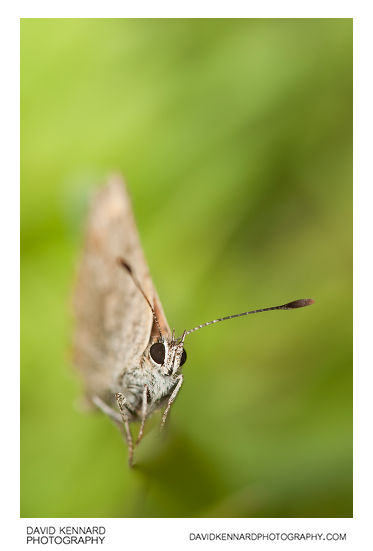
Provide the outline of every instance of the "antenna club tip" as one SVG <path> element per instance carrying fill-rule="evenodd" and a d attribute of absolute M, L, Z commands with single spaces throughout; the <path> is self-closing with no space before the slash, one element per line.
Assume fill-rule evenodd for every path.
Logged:
<path fill-rule="evenodd" d="M 286 309 L 292 309 L 299 308 L 314 304 L 315 301 L 314 300 L 309 298 L 310 299 L 299 299 L 286 304 Z"/>
<path fill-rule="evenodd" d="M 125 268 L 130 274 L 132 274 L 132 270 L 128 263 L 121 257 L 117 257 L 117 261 L 118 265 Z"/>

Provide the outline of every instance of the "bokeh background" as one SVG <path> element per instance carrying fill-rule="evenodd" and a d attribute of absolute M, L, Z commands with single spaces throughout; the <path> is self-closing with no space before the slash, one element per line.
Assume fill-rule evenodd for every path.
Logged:
<path fill-rule="evenodd" d="M 21 517 L 352 517 L 352 19 L 246 19 L 237 20 L 25 19 L 21 21 L 21 221 L 22 252 L 21 327 Z M 80 383 L 69 360 L 73 322 L 69 305 L 89 194 L 113 171 L 120 171 L 128 182 L 145 253 L 169 322 L 179 332 L 216 317 L 311 296 L 316 301 L 312 307 L 290 312 L 274 312 L 232 320 L 197 332 L 188 338 L 184 387 L 173 408 L 169 430 L 164 440 L 157 435 L 158 415 L 149 423 L 146 437 L 136 453 L 137 466 L 131 472 L 127 466 L 127 453 L 118 430 L 100 413 L 87 414 L 79 409 Z"/>

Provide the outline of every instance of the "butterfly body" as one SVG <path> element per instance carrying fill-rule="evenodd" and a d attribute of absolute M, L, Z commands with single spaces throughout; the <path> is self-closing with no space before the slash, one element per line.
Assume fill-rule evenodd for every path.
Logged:
<path fill-rule="evenodd" d="M 174 340 L 156 291 L 150 276 L 137 231 L 130 199 L 121 177 L 114 176 L 93 198 L 86 227 L 83 249 L 79 265 L 74 300 L 74 306 L 76 322 L 74 340 L 74 360 L 84 382 L 87 399 L 111 417 L 121 428 L 125 427 L 125 435 L 129 448 L 129 462 L 132 463 L 133 445 L 129 422 L 141 421 L 138 443 L 142 438 L 145 420 L 155 411 L 166 406 L 162 419 L 162 427 L 165 422 L 171 405 L 180 389 L 183 380 L 180 369 L 186 358 L 182 338 Z"/>

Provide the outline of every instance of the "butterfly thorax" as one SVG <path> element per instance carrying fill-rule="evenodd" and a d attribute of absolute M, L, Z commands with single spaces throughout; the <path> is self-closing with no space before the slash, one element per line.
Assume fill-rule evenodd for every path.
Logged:
<path fill-rule="evenodd" d="M 176 377 L 172 376 L 164 375 L 160 369 L 152 366 L 145 365 L 140 366 L 128 371 L 123 375 L 121 383 L 116 390 L 124 395 L 129 406 L 129 410 L 132 416 L 132 420 L 139 420 L 141 416 L 144 386 L 146 385 L 147 389 L 147 417 L 156 410 L 162 407 L 166 399 L 169 397 L 177 382 Z"/>

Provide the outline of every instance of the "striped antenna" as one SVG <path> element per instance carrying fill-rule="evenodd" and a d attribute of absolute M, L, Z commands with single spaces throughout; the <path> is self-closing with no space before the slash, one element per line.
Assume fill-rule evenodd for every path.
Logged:
<path fill-rule="evenodd" d="M 134 283 L 145 299 L 151 310 L 153 315 L 154 322 L 155 322 L 159 332 L 161 339 L 163 339 L 163 337 L 159 323 L 154 309 L 150 302 L 150 301 L 143 290 L 138 280 L 135 276 L 131 268 L 127 262 L 122 258 L 118 256 L 117 261 L 117 262 L 121 267 L 125 268 L 131 277 Z"/>
<path fill-rule="evenodd" d="M 204 323 L 190 330 L 186 331 L 185 336 L 195 331 L 207 326 L 223 321 L 234 318 L 257 313 L 274 310 L 287 310 L 299 308 L 304 307 L 310 305 L 314 303 L 314 299 L 300 299 L 287 303 L 283 305 L 270 307 L 241 313 L 239 314 L 232 315 L 217 319 Z"/>

